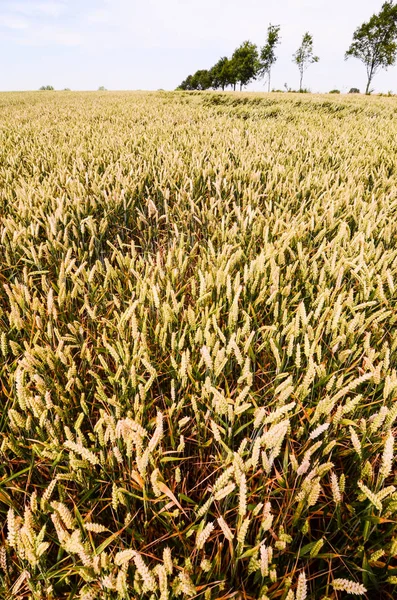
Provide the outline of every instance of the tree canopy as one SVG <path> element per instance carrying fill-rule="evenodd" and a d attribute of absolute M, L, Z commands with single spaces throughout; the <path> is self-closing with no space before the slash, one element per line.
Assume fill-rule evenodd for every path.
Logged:
<path fill-rule="evenodd" d="M 270 91 L 272 69 L 277 60 L 276 51 L 277 47 L 280 43 L 280 26 L 269 24 L 265 45 L 259 49 L 255 43 L 247 40 L 235 49 L 231 57 L 223 56 L 209 69 L 200 69 L 186 78 L 177 89 L 184 90 L 198 90 L 219 89 L 224 90 L 231 86 L 235 90 L 238 83 L 241 91 L 247 85 L 258 78 L 267 77 L 268 83 L 268 91 Z M 345 55 L 345 59 L 352 57 L 356 58 L 363 62 L 367 71 L 367 79 L 366 94 L 370 93 L 370 86 L 376 73 L 381 69 L 386 69 L 396 63 L 397 55 L 397 5 L 391 0 L 385 0 L 379 14 L 374 14 L 369 20 L 358 27 L 353 35 L 353 40 Z M 314 52 L 312 35 L 307 31 L 303 36 L 301 44 L 293 56 L 293 61 L 298 67 L 300 76 L 299 91 L 302 91 L 304 73 L 310 65 L 319 61 L 319 57 Z M 285 84 L 287 91 L 292 90 Z"/>
<path fill-rule="evenodd" d="M 345 59 L 352 57 L 359 59 L 364 63 L 367 73 L 367 79 L 366 94 L 370 93 L 370 86 L 373 79 L 377 72 L 382 68 L 386 69 L 395 64 L 397 53 L 397 6 L 391 1 L 385 1 L 379 14 L 374 14 L 369 21 L 364 23 L 355 30 L 353 37 L 353 41 L 345 55 Z"/>
<path fill-rule="evenodd" d="M 240 91 L 244 85 L 248 85 L 252 80 L 256 79 L 259 69 L 259 60 L 258 49 L 256 45 L 249 41 L 244 41 L 234 52 L 231 60 L 232 66 L 232 70 L 234 73 L 236 81 L 240 83 Z"/>
<path fill-rule="evenodd" d="M 208 70 L 198 70 L 193 75 L 189 75 L 180 85 L 178 89 L 185 90 L 205 90 L 210 88 L 225 90 L 229 85 L 235 89 L 238 82 L 241 90 L 243 86 L 247 85 L 259 75 L 260 67 L 259 53 L 256 45 L 249 41 L 245 41 L 235 50 L 231 58 L 224 56 L 219 59 L 213 67 Z"/>
<path fill-rule="evenodd" d="M 201 91 L 209 89 L 212 85 L 212 77 L 211 71 L 205 69 L 201 69 L 190 75 L 180 84 L 179 89 L 186 90 L 201 90 Z"/>
<path fill-rule="evenodd" d="M 299 70 L 300 76 L 300 85 L 299 90 L 302 91 L 303 78 L 304 72 L 310 64 L 315 63 L 319 61 L 319 57 L 314 54 L 313 45 L 313 39 L 309 32 L 306 32 L 303 36 L 301 45 L 298 49 L 293 56 L 293 60 L 297 65 Z"/>
<path fill-rule="evenodd" d="M 220 88 L 223 90 L 230 84 L 231 74 L 231 62 L 226 56 L 220 58 L 217 63 L 213 66 L 210 72 L 212 80 L 212 86 L 215 90 Z"/>
<path fill-rule="evenodd" d="M 259 76 L 268 76 L 268 91 L 270 91 L 271 77 L 271 70 L 277 59 L 275 52 L 276 47 L 280 42 L 280 26 L 276 26 L 270 24 L 268 28 L 267 39 L 265 46 L 262 47 L 260 54 L 260 59 Z"/>

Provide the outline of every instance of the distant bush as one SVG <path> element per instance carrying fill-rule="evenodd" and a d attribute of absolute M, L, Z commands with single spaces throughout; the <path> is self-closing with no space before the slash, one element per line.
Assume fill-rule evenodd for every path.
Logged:
<path fill-rule="evenodd" d="M 361 91 L 357 88 L 352 88 L 349 90 L 349 94 L 359 94 L 360 92 Z"/>
<path fill-rule="evenodd" d="M 98 89 L 98 91 L 107 91 L 105 87 L 104 86 L 100 86 Z"/>
<path fill-rule="evenodd" d="M 334 89 L 330 91 L 329 94 L 340 94 L 340 90 L 336 89 Z"/>
<path fill-rule="evenodd" d="M 39 88 L 39 91 L 54 91 L 54 87 L 50 85 L 46 85 L 48 86 L 43 86 Z"/>

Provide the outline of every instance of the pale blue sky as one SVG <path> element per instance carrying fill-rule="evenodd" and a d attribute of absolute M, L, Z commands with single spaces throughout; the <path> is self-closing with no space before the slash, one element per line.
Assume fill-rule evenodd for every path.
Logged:
<path fill-rule="evenodd" d="M 91 90 L 103 85 L 109 89 L 173 89 L 189 74 L 200 68 L 209 68 L 221 55 L 230 55 L 241 42 L 247 39 L 263 46 L 269 22 L 281 25 L 282 43 L 278 50 L 279 58 L 273 72 L 273 86 L 282 89 L 285 83 L 295 88 L 299 85 L 299 73 L 291 58 L 306 30 L 313 34 L 315 51 L 320 57 L 320 63 L 310 66 L 303 82 L 314 92 L 336 88 L 346 92 L 351 87 L 365 88 L 365 67 L 354 59 L 344 62 L 344 53 L 350 43 L 354 29 L 382 6 L 382 0 L 257 0 L 106 0 L 0 0 L 0 40 L 2 63 L 0 82 L 0 90 L 15 90 L 36 89 L 48 83 L 58 89 Z M 374 80 L 375 91 L 397 91 L 397 67 L 381 73 Z M 254 83 L 249 89 L 265 90 L 264 81 Z"/>

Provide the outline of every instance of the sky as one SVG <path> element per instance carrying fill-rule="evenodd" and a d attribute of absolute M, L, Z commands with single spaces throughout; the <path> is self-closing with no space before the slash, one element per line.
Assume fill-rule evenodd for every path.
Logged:
<path fill-rule="evenodd" d="M 243 41 L 249 40 L 260 46 L 265 44 L 268 23 L 280 25 L 281 43 L 278 49 L 278 60 L 273 70 L 272 87 L 283 90 L 285 84 L 292 88 L 299 88 L 299 71 L 292 61 L 292 55 L 299 46 L 304 32 L 309 31 L 313 36 L 315 52 L 321 59 L 305 72 L 304 85 L 314 92 L 326 92 L 336 88 L 346 93 L 352 86 L 365 90 L 366 74 L 364 65 L 356 59 L 344 60 L 344 54 L 351 42 L 354 29 L 382 7 L 382 0 L 260 0 L 0 0 L 0 48 L 2 59 L 0 90 L 34 90 L 43 85 L 53 85 L 55 89 L 94 90 L 102 85 L 110 90 L 159 89 L 172 90 L 189 74 L 201 68 L 209 68 L 222 56 L 230 56 Z M 397 66 L 377 74 L 372 87 L 378 92 L 397 91 Z M 253 91 L 265 91 L 267 87 L 262 79 L 247 88 Z"/>

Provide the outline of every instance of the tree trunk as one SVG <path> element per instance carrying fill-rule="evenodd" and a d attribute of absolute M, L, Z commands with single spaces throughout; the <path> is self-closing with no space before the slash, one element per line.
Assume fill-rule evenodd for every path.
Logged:
<path fill-rule="evenodd" d="M 373 59 L 370 66 L 369 71 L 367 67 L 367 71 L 368 79 L 365 93 L 368 95 L 370 94 L 370 86 L 373 78 L 376 71 L 374 61 L 374 59 Z"/>
<path fill-rule="evenodd" d="M 233 90 L 234 92 L 236 89 L 236 83 L 232 84 L 234 85 Z"/>
<path fill-rule="evenodd" d="M 271 82 L 271 72 L 269 68 L 268 79 L 268 92 L 270 92 Z"/>
<path fill-rule="evenodd" d="M 242 90 L 242 82 L 240 82 L 240 93 Z"/>
<path fill-rule="evenodd" d="M 301 71 L 300 78 L 300 87 L 299 91 L 302 92 L 303 76 L 303 71 Z"/>
<path fill-rule="evenodd" d="M 369 95 L 370 92 L 369 91 L 370 86 L 372 79 L 372 75 L 371 73 L 368 77 L 368 78 L 365 94 L 368 95 Z"/>

